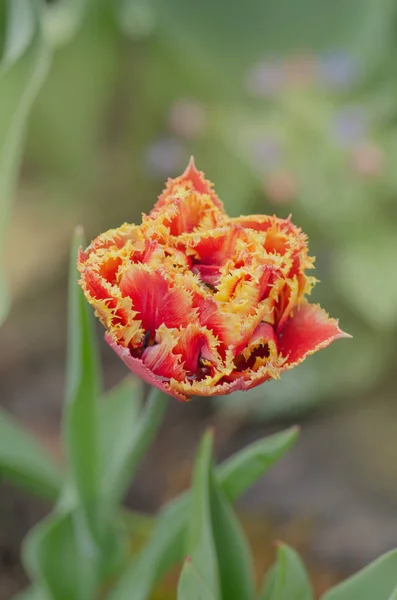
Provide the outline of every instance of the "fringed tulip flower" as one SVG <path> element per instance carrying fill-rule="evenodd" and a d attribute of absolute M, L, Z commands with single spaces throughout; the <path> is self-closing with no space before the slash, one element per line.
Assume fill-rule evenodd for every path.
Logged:
<path fill-rule="evenodd" d="M 202 173 L 197 170 L 192 159 L 183 175 L 169 181 L 150 214 L 144 217 L 141 225 L 125 224 L 96 238 L 87 249 L 79 252 L 78 265 L 84 294 L 106 329 L 106 340 L 130 369 L 150 384 L 185 402 L 192 396 L 214 396 L 252 388 L 299 364 L 308 356 L 339 338 L 346 336 L 320 306 L 308 303 L 306 298 L 316 280 L 306 272 L 313 268 L 313 259 L 308 255 L 306 235 L 289 220 L 261 214 L 231 218 L 225 213 L 223 205 Z"/>

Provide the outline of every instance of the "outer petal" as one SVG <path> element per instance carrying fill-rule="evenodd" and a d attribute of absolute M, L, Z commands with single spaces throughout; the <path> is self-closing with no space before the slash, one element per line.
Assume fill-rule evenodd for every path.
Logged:
<path fill-rule="evenodd" d="M 303 361 L 308 356 L 323 348 L 327 347 L 330 343 L 337 339 L 345 337 L 352 337 L 340 330 L 337 320 L 329 317 L 326 312 L 319 305 L 311 304 L 304 302 L 294 310 L 293 316 L 288 319 L 282 331 L 278 336 L 279 342 L 279 350 L 282 355 L 286 357 L 285 368 L 291 368 Z"/>
<path fill-rule="evenodd" d="M 157 376 L 147 367 L 143 363 L 141 359 L 133 358 L 128 348 L 123 347 L 116 343 L 107 332 L 105 335 L 105 340 L 109 345 L 123 361 L 130 370 L 136 375 L 141 378 L 149 384 L 172 396 L 178 400 L 184 402 L 189 400 L 188 396 L 171 387 L 167 380 L 163 377 Z"/>

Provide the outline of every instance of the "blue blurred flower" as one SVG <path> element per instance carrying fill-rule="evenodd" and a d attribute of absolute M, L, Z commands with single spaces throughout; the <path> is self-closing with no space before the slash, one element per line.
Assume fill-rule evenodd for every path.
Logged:
<path fill-rule="evenodd" d="M 275 138 L 270 136 L 257 139 L 252 143 L 251 150 L 251 154 L 254 165 L 260 169 L 267 168 L 274 168 L 280 164 L 283 154 L 281 142 Z"/>
<path fill-rule="evenodd" d="M 285 85 L 285 72 L 283 64 L 278 61 L 261 61 L 253 66 L 251 70 L 247 73 L 245 81 L 245 88 L 250 95 L 256 98 L 264 98 L 274 96 L 281 92 Z"/>
<path fill-rule="evenodd" d="M 326 86 L 336 90 L 343 89 L 354 86 L 358 81 L 361 75 L 361 69 L 358 61 L 348 54 L 341 52 L 336 52 L 334 53 L 330 53 L 320 57 L 317 64 L 318 70 L 317 76 L 319 81 Z"/>
<path fill-rule="evenodd" d="M 331 124 L 333 136 L 337 142 L 344 146 L 351 146 L 361 141 L 366 137 L 368 120 L 364 107 L 359 105 L 351 105 L 342 108 L 334 117 Z"/>

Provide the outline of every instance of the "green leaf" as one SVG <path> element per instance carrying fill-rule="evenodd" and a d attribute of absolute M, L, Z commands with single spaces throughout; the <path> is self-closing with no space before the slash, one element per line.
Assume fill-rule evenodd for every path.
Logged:
<path fill-rule="evenodd" d="M 98 427 L 102 491 L 101 496 L 107 495 L 114 486 L 113 480 L 118 478 L 130 449 L 130 442 L 139 417 L 139 412 L 141 407 L 142 387 L 140 380 L 128 377 L 104 396 L 99 404 L 98 411 Z"/>
<path fill-rule="evenodd" d="M 43 7 L 43 24 L 45 32 L 48 38 L 53 46 L 59 46 L 68 43 L 77 32 L 84 18 L 90 0 L 68 0 L 68 2 L 45 3 Z"/>
<path fill-rule="evenodd" d="M 64 411 L 63 432 L 68 459 L 70 480 L 69 484 L 76 494 L 88 528 L 94 538 L 98 539 L 100 535 L 99 509 L 100 491 L 100 461 L 98 439 L 98 409 L 100 389 L 99 365 L 95 340 L 93 316 L 81 290 L 77 283 L 77 270 L 76 266 L 77 250 L 83 241 L 82 232 L 77 229 L 71 252 L 69 283 L 68 334 L 66 386 L 66 401 Z"/>
<path fill-rule="evenodd" d="M 38 9 L 33 3 L 22 0 L 6 0 L 4 5 L 5 9 L 6 27 L 4 46 L 2 54 L 2 63 L 7 65 L 12 63 L 19 59 L 26 49 L 34 35 L 37 16 L 34 11 Z"/>
<path fill-rule="evenodd" d="M 224 462 L 216 473 L 223 489 L 230 502 L 234 502 L 238 498 L 261 476 L 278 460 L 282 457 L 285 453 L 295 442 L 299 433 L 299 427 L 293 427 L 285 431 L 254 442 Z"/>
<path fill-rule="evenodd" d="M 59 493 L 61 485 L 60 469 L 54 463 L 33 436 L 26 431 L 9 415 L 4 411 L 0 410 L 0 478 L 3 477 L 40 497 L 50 500 L 55 500 Z"/>
<path fill-rule="evenodd" d="M 284 544 L 279 544 L 277 552 L 277 556 L 276 563 L 269 575 L 265 580 L 264 588 L 260 598 L 263 600 L 314 600 L 312 588 L 304 566 L 298 554 L 291 548 Z"/>
<path fill-rule="evenodd" d="M 393 594 L 396 594 L 397 580 L 397 549 L 385 554 L 354 575 L 325 593 L 320 600 L 390 600 L 390 596 L 394 598 Z"/>
<path fill-rule="evenodd" d="M 164 508 L 158 517 L 152 534 L 144 548 L 134 559 L 114 590 L 109 593 L 108 600 L 129 600 L 132 590 L 134 590 L 134 600 L 146 600 L 149 596 L 153 585 L 166 571 L 184 557 L 184 535 L 189 513 L 189 493 L 185 493 L 174 500 Z M 242 450 L 215 469 L 215 473 L 229 501 L 234 502 L 243 493 L 280 458 L 290 448 L 297 438 L 299 429 L 294 427 L 286 431 L 255 442 Z"/>
<path fill-rule="evenodd" d="M 29 587 L 24 590 L 16 595 L 12 597 L 12 600 L 47 600 L 47 596 L 46 596 L 44 591 L 37 587 Z"/>
<path fill-rule="evenodd" d="M 78 26 L 69 42 L 64 44 L 68 35 L 67 29 L 74 28 L 72 3 L 79 0 L 57 1 L 46 7 L 47 18 L 43 22 L 51 40 L 61 44 L 54 54 L 53 66 L 39 95 L 32 112 L 27 149 L 28 154 L 34 158 L 35 164 L 55 173 L 60 173 L 69 180 L 77 178 L 80 191 L 84 182 L 92 181 L 98 168 L 98 157 L 97 148 L 112 99 L 112 92 L 120 74 L 120 35 L 110 14 L 109 2 L 89 0 L 90 7 L 83 9 L 87 16 L 81 21 L 81 13 L 77 14 Z M 63 12 L 67 9 L 71 18 L 68 24 Z M 60 115 L 60 99 L 62 103 L 62 111 Z"/>
<path fill-rule="evenodd" d="M 137 415 L 137 407 L 136 402 L 131 395 L 134 387 L 136 392 L 136 382 L 133 386 L 129 383 L 129 389 L 122 390 L 124 398 L 119 398 L 119 408 L 122 412 L 115 418 L 120 424 L 118 434 L 119 438 L 115 448 L 110 453 L 117 452 L 117 458 L 115 454 L 111 459 L 112 463 L 106 473 L 107 479 L 103 483 L 104 502 L 113 507 L 120 501 L 127 490 L 141 461 L 154 438 L 162 421 L 168 402 L 168 396 L 156 388 L 152 388 L 149 398 L 142 412 L 135 423 L 133 413 Z M 125 422 L 121 425 L 121 420 L 128 410 L 130 421 Z M 129 409 L 126 405 L 129 401 L 131 405 L 135 403 L 135 408 Z"/>
<path fill-rule="evenodd" d="M 23 555 L 24 563 L 33 580 L 44 590 L 46 596 L 53 600 L 89 600 L 94 598 L 98 580 L 98 555 L 91 541 L 91 537 L 85 534 L 86 529 L 80 522 L 81 513 L 76 511 L 60 514 L 54 513 L 35 527 L 28 535 L 24 542 L 23 549 Z"/>
<path fill-rule="evenodd" d="M 237 600 L 249 600 L 254 598 L 254 571 L 249 548 L 244 533 L 220 484 L 212 470 L 210 479 L 211 501 L 211 509 L 213 532 L 218 560 L 221 588 L 221 597 Z"/>
<path fill-rule="evenodd" d="M 66 403 L 73 403 L 76 394 L 83 384 L 92 395 L 99 396 L 100 390 L 100 369 L 94 330 L 94 323 L 91 311 L 78 284 L 79 274 L 77 270 L 77 260 L 79 248 L 85 245 L 83 229 L 77 226 L 72 243 L 69 266 L 68 317 L 68 336 L 66 382 Z"/>
<path fill-rule="evenodd" d="M 193 566 L 202 578 L 215 600 L 220 598 L 220 587 L 218 565 L 215 545 L 212 528 L 210 492 L 210 479 L 212 460 L 212 454 L 213 436 L 212 432 L 207 432 L 203 437 L 196 460 L 193 476 L 193 480 L 191 489 L 186 549 Z"/>
<path fill-rule="evenodd" d="M 263 583 L 262 587 L 262 591 L 260 595 L 260 600 L 266 600 L 270 599 L 274 597 L 276 583 L 276 579 L 277 573 L 276 565 L 273 565 L 266 574 Z"/>
<path fill-rule="evenodd" d="M 389 598 L 387 599 L 390 600 L 397 600 L 397 587 L 396 587 Z"/>
<path fill-rule="evenodd" d="M 41 33 L 38 3 L 31 0 L 8 0 L 7 5 L 7 23 L 6 42 L 3 59 L 0 65 L 0 324 L 5 318 L 9 308 L 10 299 L 4 276 L 3 252 L 11 208 L 11 203 L 15 190 L 23 149 L 25 128 L 31 107 L 48 71 L 50 54 Z"/>
<path fill-rule="evenodd" d="M 202 577 L 194 566 L 189 558 L 185 562 L 184 566 L 182 570 L 178 585 L 178 589 L 177 600 L 217 600 Z"/>

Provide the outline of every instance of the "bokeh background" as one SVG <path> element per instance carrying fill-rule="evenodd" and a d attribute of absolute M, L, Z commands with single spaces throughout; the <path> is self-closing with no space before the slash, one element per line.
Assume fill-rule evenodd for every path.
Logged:
<path fill-rule="evenodd" d="M 340 341 L 281 378 L 256 389 L 215 400 L 198 400 L 187 406 L 172 405 L 164 427 L 127 502 L 150 514 L 164 501 L 188 485 L 192 458 L 201 431 L 210 422 L 216 425 L 219 458 L 261 435 L 295 421 L 304 426 L 300 440 L 289 456 L 247 495 L 239 507 L 259 561 L 266 559 L 272 537 L 279 536 L 302 549 L 320 588 L 397 545 L 397 449 L 396 360 L 397 340 L 397 0 L 249 0 L 245 3 L 222 0 L 49 0 L 43 3 L 41 23 L 30 21 L 24 0 L 0 1 L 0 238 L 3 273 L 0 294 L 4 300 L 6 285 L 12 299 L 10 311 L 0 331 L 0 403 L 26 424 L 61 461 L 58 432 L 63 393 L 66 328 L 66 287 L 69 244 L 75 224 L 83 224 L 88 239 L 125 221 L 139 221 L 141 212 L 149 211 L 168 176 L 180 175 L 192 153 L 199 168 L 211 179 L 230 214 L 265 213 L 289 216 L 309 235 L 311 253 L 315 255 L 318 284 L 312 294 L 354 338 Z M 17 554 L 23 534 L 47 509 L 4 484 L 0 489 L 0 598 L 8 598 L 25 582 Z M 106 386 L 111 386 L 125 375 L 125 370 L 101 343 Z M 18 186 L 15 182 L 19 154 L 22 158 Z"/>

